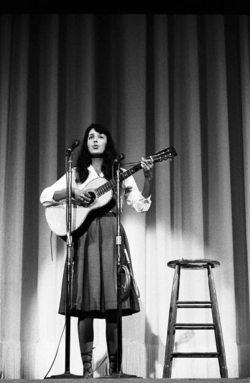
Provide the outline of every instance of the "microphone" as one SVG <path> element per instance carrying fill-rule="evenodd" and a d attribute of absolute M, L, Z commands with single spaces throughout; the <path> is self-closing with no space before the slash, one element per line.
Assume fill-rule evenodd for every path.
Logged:
<path fill-rule="evenodd" d="M 80 140 L 76 139 L 72 142 L 72 143 L 70 147 L 66 150 L 66 154 L 68 154 L 72 152 L 73 152 L 74 149 L 80 145 Z"/>
<path fill-rule="evenodd" d="M 122 161 L 125 157 L 126 156 L 122 153 L 119 153 L 114 161 L 116 163 L 118 163 Z"/>

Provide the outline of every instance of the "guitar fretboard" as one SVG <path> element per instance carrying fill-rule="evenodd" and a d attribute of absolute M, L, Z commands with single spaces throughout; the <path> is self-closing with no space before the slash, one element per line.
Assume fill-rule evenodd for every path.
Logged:
<path fill-rule="evenodd" d="M 111 180 L 106 182 L 106 183 L 99 187 L 95 189 L 96 192 L 98 196 L 100 196 L 112 189 L 115 189 L 117 184 L 117 177 L 116 177 Z M 120 181 L 122 181 L 124 180 L 138 171 L 142 168 L 141 163 L 139 163 L 137 164 L 128 170 L 120 173 Z"/>
<path fill-rule="evenodd" d="M 156 162 L 160 162 L 167 159 L 171 159 L 178 154 L 176 152 L 173 147 L 169 147 L 160 151 L 149 157 L 154 163 Z M 101 196 L 112 189 L 115 189 L 117 185 L 117 177 L 114 177 L 112 180 L 108 181 L 102 185 L 95 189 L 95 191 L 99 197 Z M 120 172 L 120 181 L 124 180 L 138 171 L 142 168 L 142 167 L 140 162 L 138 163 L 128 170 L 124 172 Z"/>

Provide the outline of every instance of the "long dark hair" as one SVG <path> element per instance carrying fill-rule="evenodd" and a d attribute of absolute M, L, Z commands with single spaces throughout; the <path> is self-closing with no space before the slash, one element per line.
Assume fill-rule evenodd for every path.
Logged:
<path fill-rule="evenodd" d="M 85 133 L 76 165 L 77 169 L 76 183 L 83 183 L 87 178 L 89 173 L 88 168 L 92 162 L 91 159 L 91 155 L 89 152 L 87 144 L 89 132 L 92 129 L 101 134 L 105 134 L 107 138 L 107 142 L 105 150 L 103 154 L 102 172 L 107 180 L 110 180 L 112 177 L 112 168 L 113 162 L 117 155 L 115 147 L 114 142 L 108 130 L 102 124 L 93 123 L 86 129 Z"/>

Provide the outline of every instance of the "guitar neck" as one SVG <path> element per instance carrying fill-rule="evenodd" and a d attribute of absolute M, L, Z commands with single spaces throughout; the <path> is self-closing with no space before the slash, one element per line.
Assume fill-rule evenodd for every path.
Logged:
<path fill-rule="evenodd" d="M 164 149 L 147 158 L 150 159 L 154 162 L 152 163 L 159 162 L 160 162 L 167 159 L 172 159 L 175 155 L 176 157 L 177 153 L 174 148 L 171 146 L 169 147 Z M 115 189 L 117 185 L 117 177 L 116 177 L 109 181 L 108 181 L 101 186 L 95 189 L 96 192 L 99 197 L 112 189 Z M 128 170 L 123 172 L 120 172 L 120 181 L 123 181 L 141 169 L 142 169 L 141 163 L 139 162 Z"/>
<path fill-rule="evenodd" d="M 99 196 L 100 196 L 112 189 L 115 189 L 117 184 L 117 177 L 116 177 L 109 181 L 108 181 L 103 185 L 97 188 L 96 191 L 98 195 Z M 142 168 L 141 163 L 139 163 L 137 164 L 128 170 L 120 173 L 120 181 L 123 181 L 138 171 Z"/>

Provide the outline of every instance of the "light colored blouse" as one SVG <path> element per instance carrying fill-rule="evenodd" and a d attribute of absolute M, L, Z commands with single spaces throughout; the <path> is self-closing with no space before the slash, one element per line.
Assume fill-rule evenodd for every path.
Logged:
<path fill-rule="evenodd" d="M 139 190 L 137 185 L 133 176 L 129 176 L 128 178 L 124 180 L 121 184 L 121 205 L 123 205 L 124 198 L 128 205 L 132 207 L 136 212 L 144 212 L 148 211 L 151 205 L 151 197 L 145 198 Z M 53 198 L 55 192 L 59 190 L 65 189 L 67 185 L 67 181 L 66 174 L 60 178 L 54 184 L 48 187 L 43 190 L 40 197 L 40 201 L 45 207 L 50 206 L 54 204 L 59 204 Z M 88 167 L 89 172 L 89 176 L 84 183 L 80 184 L 76 182 L 76 174 L 77 176 L 76 168 L 72 168 L 72 188 L 77 188 L 81 190 L 85 188 L 90 182 L 98 177 L 104 178 L 104 174 L 101 172 L 99 176 L 92 165 Z"/>

